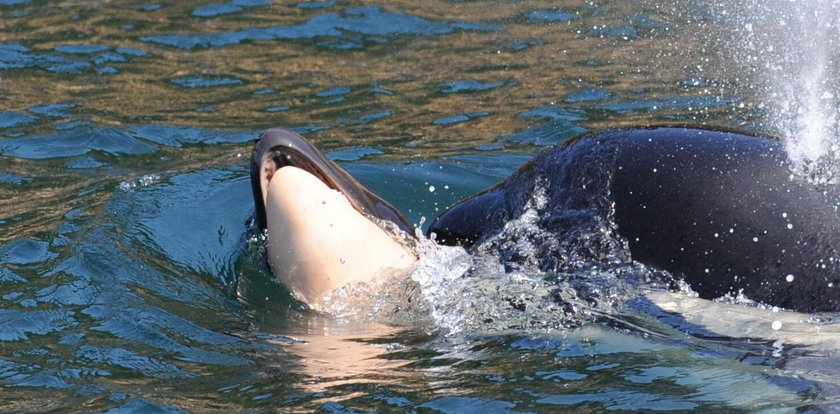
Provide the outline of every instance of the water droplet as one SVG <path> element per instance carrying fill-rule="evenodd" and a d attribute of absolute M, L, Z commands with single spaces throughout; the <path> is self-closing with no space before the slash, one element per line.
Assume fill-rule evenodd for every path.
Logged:
<path fill-rule="evenodd" d="M 794 226 L 790 223 L 789 223 L 786 225 L 787 229 L 792 229 L 793 227 Z"/>
<path fill-rule="evenodd" d="M 782 322 L 777 320 L 772 323 L 771 327 L 773 330 L 777 330 L 781 329 L 782 325 Z"/>
<path fill-rule="evenodd" d="M 785 212 L 783 212 L 782 215 L 783 218 L 787 218 L 788 214 Z"/>
<path fill-rule="evenodd" d="M 429 192 L 433 192 L 435 191 L 435 187 L 434 185 L 430 185 L 429 188 Z"/>
<path fill-rule="evenodd" d="M 343 258 L 340 258 L 339 260 L 341 264 L 345 264 L 346 262 L 347 261 Z"/>
<path fill-rule="evenodd" d="M 758 240 L 758 237 L 753 237 L 752 240 L 754 242 L 758 242 L 759 238 Z"/>
<path fill-rule="evenodd" d="M 788 282 L 792 282 L 794 279 L 794 275 L 790 274 L 788 274 L 785 278 L 786 281 Z"/>

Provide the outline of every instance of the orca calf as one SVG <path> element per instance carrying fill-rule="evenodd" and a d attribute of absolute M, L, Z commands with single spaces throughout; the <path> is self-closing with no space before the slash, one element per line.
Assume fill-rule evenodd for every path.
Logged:
<path fill-rule="evenodd" d="M 335 289 L 354 282 L 369 282 L 380 276 L 410 268 L 416 260 L 415 254 L 405 241 L 413 235 L 413 228 L 398 210 L 362 185 L 344 170 L 321 154 L 313 145 L 296 133 L 280 129 L 266 130 L 259 138 L 252 153 L 250 169 L 257 224 L 260 230 L 267 233 L 266 257 L 273 274 L 297 297 L 309 304 L 318 304 Z"/>

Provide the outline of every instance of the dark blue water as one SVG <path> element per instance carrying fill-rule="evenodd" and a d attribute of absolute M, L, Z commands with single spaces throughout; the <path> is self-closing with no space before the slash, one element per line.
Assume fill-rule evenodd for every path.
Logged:
<path fill-rule="evenodd" d="M 670 8 L 642 2 L 513 2 L 457 1 L 362 3 L 350 1 L 110 2 L 106 3 L 0 0 L 0 281 L 0 412 L 421 412 L 466 413 L 605 411 L 819 412 L 837 410 L 837 361 L 834 352 L 717 336 L 647 309 L 627 293 L 627 306 L 550 328 L 452 334 L 435 321 L 396 325 L 341 319 L 306 310 L 263 268 L 250 222 L 253 212 L 247 168 L 251 145 L 260 130 L 281 125 L 301 132 L 362 181 L 399 207 L 414 224 L 434 217 L 447 206 L 500 180 L 544 147 L 594 128 L 617 123 L 694 122 L 760 127 L 768 114 L 758 106 L 743 73 L 718 69 L 726 62 L 707 61 L 705 31 L 727 30 L 719 8 L 689 2 Z"/>

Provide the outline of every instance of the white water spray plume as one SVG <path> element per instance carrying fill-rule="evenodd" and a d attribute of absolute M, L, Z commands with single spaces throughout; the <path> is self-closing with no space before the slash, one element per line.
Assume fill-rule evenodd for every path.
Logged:
<path fill-rule="evenodd" d="M 732 52 L 742 65 L 753 73 L 749 77 L 758 93 L 757 99 L 762 99 L 767 103 L 766 124 L 787 138 L 787 149 L 795 173 L 817 183 L 836 181 L 840 175 L 840 125 L 838 117 L 838 96 L 839 91 L 838 60 L 840 53 L 836 47 L 840 41 L 840 0 L 748 0 L 736 9 L 737 13 L 731 21 L 736 26 Z"/>

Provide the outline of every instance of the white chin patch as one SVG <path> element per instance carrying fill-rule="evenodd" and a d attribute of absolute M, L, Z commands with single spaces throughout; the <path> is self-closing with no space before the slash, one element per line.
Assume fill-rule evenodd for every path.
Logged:
<path fill-rule="evenodd" d="M 283 284 L 303 300 L 311 304 L 317 303 L 329 292 L 349 283 L 370 281 L 387 269 L 404 269 L 414 264 L 414 255 L 381 228 L 357 211 L 342 193 L 330 188 L 314 175 L 295 167 L 284 167 L 275 171 L 266 191 L 266 210 L 268 233 L 268 259 L 273 272 Z"/>

